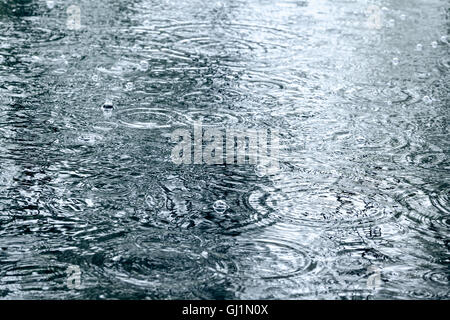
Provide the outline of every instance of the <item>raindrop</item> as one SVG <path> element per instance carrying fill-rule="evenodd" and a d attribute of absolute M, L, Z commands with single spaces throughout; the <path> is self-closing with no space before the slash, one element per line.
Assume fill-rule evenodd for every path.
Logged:
<path fill-rule="evenodd" d="M 423 44 L 417 44 L 416 47 L 417 52 L 418 51 L 422 51 L 423 46 L 421 45 Z"/>
<path fill-rule="evenodd" d="M 437 48 L 438 44 L 436 41 L 433 41 L 431 44 L 431 45 L 433 48 Z"/>
<path fill-rule="evenodd" d="M 218 200 L 214 203 L 213 208 L 216 213 L 223 214 L 228 208 L 228 206 L 226 202 L 222 200 Z"/>
<path fill-rule="evenodd" d="M 110 110 L 114 109 L 114 106 L 112 101 L 110 100 L 106 100 L 102 107 L 102 108 L 106 110 Z"/>
<path fill-rule="evenodd" d="M 399 64 L 399 59 L 396 57 L 395 56 L 392 60 L 392 64 L 395 66 Z"/>

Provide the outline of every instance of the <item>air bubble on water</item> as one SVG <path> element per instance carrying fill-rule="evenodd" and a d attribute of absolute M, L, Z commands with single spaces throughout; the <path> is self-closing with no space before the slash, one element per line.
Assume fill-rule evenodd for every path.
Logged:
<path fill-rule="evenodd" d="M 49 9 L 53 9 L 54 8 L 55 2 L 52 0 L 47 0 L 46 2 L 47 6 Z"/>
<path fill-rule="evenodd" d="M 264 177 L 267 173 L 267 168 L 263 165 L 260 164 L 255 167 L 255 172 L 258 177 Z"/>
<path fill-rule="evenodd" d="M 134 87 L 134 86 L 132 82 L 128 82 L 127 84 L 126 82 L 125 89 L 127 91 L 132 91 Z"/>
<path fill-rule="evenodd" d="M 86 205 L 89 207 L 93 207 L 94 205 L 93 201 L 90 199 L 85 199 Z"/>
<path fill-rule="evenodd" d="M 386 11 L 390 10 L 386 7 L 382 7 L 381 10 Z"/>
<path fill-rule="evenodd" d="M 422 51 L 423 47 L 423 45 L 419 43 L 419 44 L 416 45 L 416 50 L 418 51 Z"/>
<path fill-rule="evenodd" d="M 99 76 L 95 74 L 92 76 L 92 80 L 95 82 L 97 82 L 99 80 Z"/>
<path fill-rule="evenodd" d="M 226 202 L 222 200 L 218 200 L 214 203 L 213 208 L 216 213 L 223 214 L 228 208 L 228 206 Z"/>
<path fill-rule="evenodd" d="M 400 19 L 404 21 L 405 19 L 406 21 L 406 15 L 405 14 L 401 14 L 400 17 Z"/>
<path fill-rule="evenodd" d="M 431 45 L 433 48 L 437 48 L 438 44 L 436 41 L 433 41 L 431 44 Z"/>
<path fill-rule="evenodd" d="M 149 67 L 149 65 L 147 61 L 144 60 L 140 62 L 140 70 L 143 71 L 147 71 Z"/>
<path fill-rule="evenodd" d="M 395 56 L 392 60 L 392 64 L 395 66 L 399 64 L 399 59 L 396 57 Z"/>
<path fill-rule="evenodd" d="M 395 25 L 395 20 L 394 19 L 390 19 L 387 24 L 388 27 L 394 27 Z"/>
<path fill-rule="evenodd" d="M 441 36 L 440 40 L 445 43 L 447 43 L 447 37 L 448 36 L 444 35 L 442 36 Z"/>
<path fill-rule="evenodd" d="M 209 255 L 207 251 L 203 251 L 201 254 L 202 257 L 206 259 L 207 259 Z"/>
<path fill-rule="evenodd" d="M 427 104 L 431 104 L 432 103 L 432 99 L 428 96 L 424 96 L 422 99 L 423 102 Z"/>

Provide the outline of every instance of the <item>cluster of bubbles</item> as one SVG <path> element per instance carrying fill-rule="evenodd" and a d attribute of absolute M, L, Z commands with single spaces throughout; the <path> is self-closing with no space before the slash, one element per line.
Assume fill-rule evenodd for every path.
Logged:
<path fill-rule="evenodd" d="M 385 11 L 385 12 L 390 10 L 386 7 L 381 8 L 375 5 L 371 5 L 367 8 L 366 13 L 368 17 L 367 22 L 368 27 L 372 29 L 381 29 L 383 25 L 382 22 L 382 12 Z M 394 18 L 387 21 L 386 26 L 391 28 L 395 26 L 395 22 Z M 438 46 L 438 41 L 432 41 L 430 45 L 435 50 Z M 448 44 L 446 35 L 440 37 L 440 42 Z M 422 51 L 424 46 L 420 43 L 416 45 L 416 51 Z M 399 64 L 399 60 L 396 56 L 392 60 L 392 64 L 395 66 Z M 404 14 L 399 15 L 400 20 L 405 21 L 408 17 Z"/>
<path fill-rule="evenodd" d="M 433 101 L 433 99 L 428 96 L 424 96 L 422 99 L 423 102 L 427 104 L 431 104 Z M 400 62 L 398 57 L 394 57 L 392 60 L 392 64 L 393 66 L 397 66 L 399 63 Z M 419 52 L 423 50 L 423 45 L 420 43 L 419 42 L 416 46 L 415 50 Z M 443 35 L 442 37 L 441 35 L 440 41 L 443 43 L 448 44 L 447 37 L 448 36 Z M 432 41 L 431 44 L 430 44 L 433 49 L 436 49 L 438 46 L 438 42 L 436 41 Z"/>
<path fill-rule="evenodd" d="M 381 16 L 381 12 L 390 10 L 386 7 L 382 7 L 381 9 L 377 6 L 373 5 L 369 6 L 366 12 L 368 15 L 368 19 L 367 24 L 369 28 L 376 29 L 382 29 Z M 430 96 L 424 96 L 422 99 L 423 103 L 430 104 L 434 101 Z M 398 57 L 393 57 L 391 62 L 393 66 L 399 65 L 400 61 Z M 414 49 L 419 52 L 424 49 L 424 44 L 418 43 Z M 445 43 L 443 44 L 448 44 L 447 35 L 440 36 L 440 42 Z M 431 41 L 430 46 L 434 49 L 438 48 L 439 44 L 438 41 Z M 392 27 L 396 24 L 394 19 L 390 19 L 385 26 Z M 404 14 L 399 15 L 401 21 L 405 21 L 408 17 Z"/>
<path fill-rule="evenodd" d="M 440 41 L 443 43 L 448 44 L 447 37 L 448 36 L 443 35 L 442 37 L 441 35 Z M 432 41 L 430 44 L 430 46 L 434 49 L 436 49 L 438 46 L 438 42 L 436 41 Z M 423 45 L 420 43 L 418 43 L 415 50 L 418 51 L 422 51 L 423 49 Z M 400 60 L 396 57 L 394 57 L 392 61 L 393 65 L 398 65 L 399 61 Z"/>

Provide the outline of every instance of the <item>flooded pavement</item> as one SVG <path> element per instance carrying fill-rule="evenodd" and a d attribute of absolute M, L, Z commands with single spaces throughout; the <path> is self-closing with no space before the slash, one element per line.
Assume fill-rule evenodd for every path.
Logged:
<path fill-rule="evenodd" d="M 212 1 L 200 0 L 70 1 L 0 0 L 0 299 L 449 299 L 450 220 L 449 55 L 450 5 L 446 0 L 307 0 L 262 0 Z M 279 133 L 279 150 L 268 155 L 280 164 L 274 170 L 258 163 L 233 164 L 175 163 L 173 133 L 178 129 L 191 131 L 201 122 L 202 128 Z"/>

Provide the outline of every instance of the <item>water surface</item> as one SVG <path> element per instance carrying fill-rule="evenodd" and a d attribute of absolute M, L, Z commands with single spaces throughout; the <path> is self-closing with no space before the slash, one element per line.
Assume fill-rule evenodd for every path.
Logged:
<path fill-rule="evenodd" d="M 26 0 L 0 2 L 0 299 L 449 299 L 450 208 L 449 115 L 449 2 L 444 0 L 382 0 L 378 1 L 328 0 L 232 0 L 226 1 L 182 0 L 46 1 Z M 190 128 L 200 119 L 205 126 L 245 130 L 278 130 L 281 140 L 280 171 L 260 173 L 254 165 L 175 165 L 171 160 L 171 133 L 178 127 Z M 73 290 L 67 287 L 67 267 L 78 266 L 81 272 L 81 286 Z M 80 29 L 67 20 L 76 11 L 66 11 L 71 4 L 80 10 Z M 107 100 L 114 104 L 113 111 L 101 108 Z M 217 200 L 227 204 L 218 209 Z"/>

